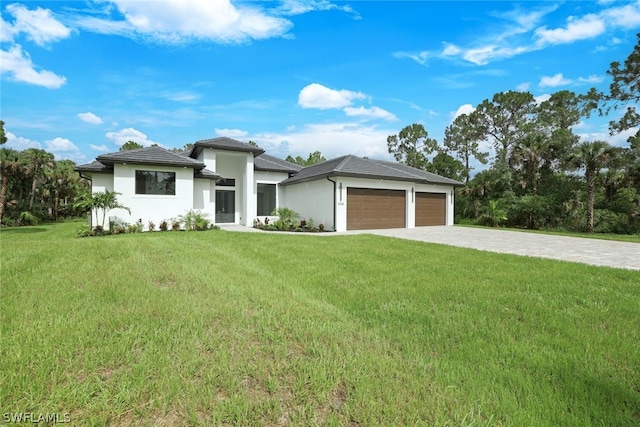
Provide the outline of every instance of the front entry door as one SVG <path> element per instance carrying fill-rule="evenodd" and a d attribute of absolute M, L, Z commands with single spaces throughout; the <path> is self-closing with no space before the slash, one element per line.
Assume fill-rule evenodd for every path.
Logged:
<path fill-rule="evenodd" d="M 216 223 L 235 223 L 235 191 L 231 190 L 216 190 L 216 210 L 215 219 Z"/>

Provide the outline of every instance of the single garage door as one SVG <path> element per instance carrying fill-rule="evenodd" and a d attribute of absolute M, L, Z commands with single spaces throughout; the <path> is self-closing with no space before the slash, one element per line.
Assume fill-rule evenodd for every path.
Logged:
<path fill-rule="evenodd" d="M 416 192 L 416 201 L 415 226 L 425 226 L 446 225 L 446 194 L 442 193 L 436 193 Z"/>
<path fill-rule="evenodd" d="M 347 230 L 373 229 L 396 228 L 406 228 L 405 213 L 406 206 L 405 191 L 401 190 L 371 189 L 363 188 L 347 188 Z"/>

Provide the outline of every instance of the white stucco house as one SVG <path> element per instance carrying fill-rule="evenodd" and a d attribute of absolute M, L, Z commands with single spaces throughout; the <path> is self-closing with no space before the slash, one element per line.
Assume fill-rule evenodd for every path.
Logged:
<path fill-rule="evenodd" d="M 312 218 L 316 224 L 324 223 L 325 228 L 338 231 L 383 228 L 412 228 L 418 226 L 453 224 L 454 189 L 460 182 L 394 162 L 366 159 L 348 155 L 304 168 L 267 154 L 260 148 L 229 138 L 222 137 L 195 142 L 191 151 L 175 152 L 157 146 L 101 155 L 94 162 L 75 167 L 81 175 L 91 180 L 92 192 L 113 191 L 119 192 L 118 201 L 131 209 L 131 213 L 121 209 L 111 211 L 110 215 L 131 223 L 141 220 L 145 226 L 150 220 L 156 224 L 176 217 L 191 209 L 205 212 L 215 224 L 231 223 L 252 226 L 255 217 L 264 220 L 277 207 L 287 207 L 297 212 L 304 218 Z"/>

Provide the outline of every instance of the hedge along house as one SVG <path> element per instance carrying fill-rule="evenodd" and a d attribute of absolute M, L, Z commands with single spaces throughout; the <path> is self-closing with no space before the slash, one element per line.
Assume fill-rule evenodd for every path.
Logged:
<path fill-rule="evenodd" d="M 142 220 L 143 224 L 173 219 L 191 209 L 205 212 L 215 224 L 237 224 L 251 226 L 255 218 L 266 219 L 275 208 L 286 207 L 293 209 L 303 217 L 324 224 L 325 228 L 340 231 L 359 229 L 414 227 L 428 225 L 453 225 L 453 191 L 459 182 L 397 163 L 344 156 L 305 168 L 266 154 L 263 149 L 229 138 L 221 137 L 196 142 L 191 150 L 184 152 L 169 151 L 158 146 L 101 155 L 92 163 L 78 166 L 76 170 L 92 181 L 92 192 L 113 191 L 119 192 L 118 201 L 129 208 L 131 213 L 121 209 L 112 210 L 109 215 L 130 223 Z"/>

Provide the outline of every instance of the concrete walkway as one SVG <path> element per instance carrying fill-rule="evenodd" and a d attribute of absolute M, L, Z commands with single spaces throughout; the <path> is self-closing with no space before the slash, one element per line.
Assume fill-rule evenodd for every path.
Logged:
<path fill-rule="evenodd" d="M 344 234 L 367 233 L 391 237 L 443 244 L 487 251 L 545 258 L 618 268 L 640 270 L 640 243 L 623 242 L 522 232 L 464 227 L 455 227 L 435 226 L 433 227 L 419 227 L 412 229 L 398 229 L 355 231 L 334 234 Z"/>

